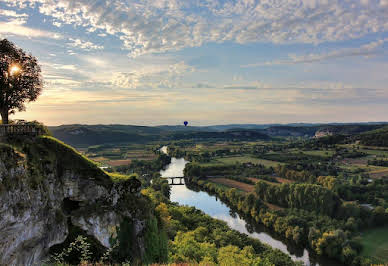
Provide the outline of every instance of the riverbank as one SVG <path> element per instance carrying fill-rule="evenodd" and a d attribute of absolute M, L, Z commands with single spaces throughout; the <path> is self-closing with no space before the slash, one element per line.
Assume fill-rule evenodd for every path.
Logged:
<path fill-rule="evenodd" d="M 190 182 L 184 186 L 171 186 L 171 193 L 170 198 L 172 202 L 177 202 L 181 205 L 193 206 L 214 218 L 225 221 L 229 227 L 258 240 L 289 255 L 293 260 L 303 262 L 304 265 L 337 265 L 332 262 L 328 263 L 316 256 L 311 255 L 307 250 L 294 244 L 289 240 L 282 237 L 260 225 L 255 221 L 240 212 L 234 208 L 231 208 L 226 204 L 221 201 L 215 196 L 199 190 L 199 186 L 193 186 Z M 187 162 L 182 158 L 180 159 L 172 158 L 171 164 L 164 170 L 161 171 L 161 176 L 165 178 L 169 176 L 183 176 L 183 171 Z"/>
<path fill-rule="evenodd" d="M 200 190 L 209 192 L 211 194 L 215 195 L 245 217 L 249 217 L 257 224 L 262 224 L 268 229 L 273 231 L 294 244 L 306 247 L 318 257 L 322 258 L 322 265 L 339 265 L 343 264 L 356 265 L 367 265 L 367 261 L 356 254 L 361 251 L 359 244 L 352 240 L 347 239 L 342 229 L 346 227 L 346 223 L 326 216 L 320 216 L 313 213 L 301 210 L 275 210 L 268 208 L 267 204 L 256 197 L 255 193 L 245 193 L 236 189 L 218 185 L 207 180 L 191 179 L 190 187 L 197 186 Z M 328 247 L 339 252 L 328 255 L 327 253 L 331 251 Z M 327 258 L 337 259 L 336 261 L 328 260 L 330 262 L 325 262 Z M 325 257 L 320 256 L 325 255 Z"/>

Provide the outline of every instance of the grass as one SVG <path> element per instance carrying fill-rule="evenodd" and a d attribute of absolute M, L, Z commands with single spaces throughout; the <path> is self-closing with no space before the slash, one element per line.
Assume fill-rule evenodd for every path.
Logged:
<path fill-rule="evenodd" d="M 126 175 L 118 173 L 105 173 L 109 175 L 114 182 L 118 182 L 127 180 L 133 178 L 138 178 L 138 175 L 136 174 Z"/>
<path fill-rule="evenodd" d="M 211 178 L 208 180 L 214 183 L 221 184 L 230 188 L 235 188 L 245 192 L 250 192 L 254 191 L 254 185 L 251 185 L 241 182 L 225 178 Z"/>
<path fill-rule="evenodd" d="M 366 153 L 369 155 L 374 155 L 383 157 L 385 157 L 383 156 L 388 157 L 388 151 L 373 149 L 360 149 L 359 151 Z"/>
<path fill-rule="evenodd" d="M 219 188 L 225 191 L 230 189 L 233 188 L 234 188 L 241 192 L 245 193 L 247 191 L 245 191 L 241 189 L 240 188 L 225 184 L 225 183 L 220 182 L 216 182 L 211 179 L 206 180 L 207 183 L 211 183 L 212 184 L 218 188 Z M 215 179 L 217 178 L 212 178 Z"/>
<path fill-rule="evenodd" d="M 233 164 L 237 162 L 242 163 L 248 163 L 261 164 L 267 167 L 274 167 L 280 164 L 282 165 L 283 163 L 278 162 L 274 161 L 257 158 L 255 158 L 247 156 L 234 156 L 236 157 L 231 157 L 217 158 L 215 161 L 215 163 L 224 164 Z"/>
<path fill-rule="evenodd" d="M 383 227 L 381 228 L 377 228 L 369 230 L 363 232 L 361 237 L 360 242 L 363 246 L 363 251 L 362 249 L 361 255 L 367 257 L 371 259 L 373 263 L 388 263 L 388 227 Z"/>
<path fill-rule="evenodd" d="M 310 151 L 302 151 L 304 154 L 316 156 L 326 157 L 330 157 L 336 152 L 332 150 L 312 150 Z"/>
<path fill-rule="evenodd" d="M 385 156 L 388 157 L 388 148 L 386 147 L 367 146 L 363 145 L 345 144 L 339 144 L 338 147 L 342 147 L 350 149 L 352 149 L 357 146 L 357 147 L 361 148 L 357 151 L 363 152 L 369 155 Z"/>

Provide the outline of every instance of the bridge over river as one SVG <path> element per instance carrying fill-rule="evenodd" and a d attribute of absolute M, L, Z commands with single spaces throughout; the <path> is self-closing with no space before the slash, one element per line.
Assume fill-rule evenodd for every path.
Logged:
<path fill-rule="evenodd" d="M 185 177 L 162 177 L 162 179 L 168 180 L 169 185 L 173 185 L 171 186 L 178 185 L 185 185 Z"/>
<path fill-rule="evenodd" d="M 312 254 L 305 248 L 293 245 L 286 240 L 279 237 L 274 233 L 259 225 L 255 221 L 251 221 L 240 216 L 228 207 L 226 203 L 220 201 L 215 195 L 211 195 L 203 191 L 195 191 L 191 189 L 184 184 L 185 178 L 183 177 L 184 173 L 184 169 L 187 162 L 182 158 L 172 158 L 171 162 L 165 169 L 160 171 L 162 178 L 167 179 L 171 187 L 171 194 L 170 198 L 172 202 L 177 202 L 182 205 L 193 206 L 214 218 L 225 221 L 229 227 L 254 238 L 258 239 L 262 242 L 280 250 L 285 253 L 291 256 L 294 261 L 298 261 L 307 266 L 336 266 L 340 265 L 336 262 L 325 258 L 317 257 Z"/>

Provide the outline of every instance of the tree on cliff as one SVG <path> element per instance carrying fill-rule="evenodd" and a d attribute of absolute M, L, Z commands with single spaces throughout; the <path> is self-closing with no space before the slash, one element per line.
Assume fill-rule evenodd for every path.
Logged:
<path fill-rule="evenodd" d="M 27 102 L 35 101 L 41 92 L 43 85 L 41 74 L 41 69 L 37 61 L 37 59 L 30 54 L 26 54 L 23 50 L 17 47 L 11 42 L 6 39 L 0 40 L 0 111 L 3 124 L 8 124 L 8 116 L 16 111 L 24 111 L 25 107 L 24 103 Z"/>

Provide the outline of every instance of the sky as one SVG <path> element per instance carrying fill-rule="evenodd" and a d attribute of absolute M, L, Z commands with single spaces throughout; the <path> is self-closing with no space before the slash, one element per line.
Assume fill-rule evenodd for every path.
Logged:
<path fill-rule="evenodd" d="M 135 0 L 0 0 L 0 38 L 7 38 L 21 48 L 37 57 L 42 69 L 44 89 L 37 101 L 27 104 L 27 111 L 13 115 L 11 119 L 37 120 L 49 125 L 74 124 L 133 124 L 142 125 L 181 124 L 185 119 L 192 125 L 243 123 L 259 124 L 270 123 L 388 121 L 388 0 Z"/>

